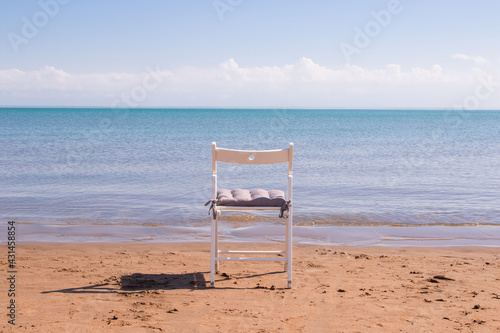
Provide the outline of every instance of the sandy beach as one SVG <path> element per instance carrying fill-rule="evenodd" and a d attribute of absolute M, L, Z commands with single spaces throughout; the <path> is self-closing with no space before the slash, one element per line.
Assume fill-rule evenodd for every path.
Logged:
<path fill-rule="evenodd" d="M 1 332 L 370 332 L 374 331 L 389 332 L 500 332 L 500 252 L 498 248 L 477 247 L 431 248 L 401 247 L 333 247 L 301 245 L 294 246 L 294 287 L 286 290 L 286 277 L 281 262 L 223 262 L 216 278 L 216 289 L 208 288 L 209 272 L 209 242 L 197 243 L 87 243 L 83 244 L 49 243 L 20 244 L 16 249 L 17 270 L 15 285 L 15 299 L 16 309 L 15 326 L 8 324 L 8 282 L 3 284 L 2 298 L 3 318 Z M 2 279 L 8 278 L 7 259 L 4 255 L 1 267 Z M 252 248 L 267 249 L 273 244 L 254 244 Z M 242 244 L 230 243 L 225 248 L 238 249 Z"/>

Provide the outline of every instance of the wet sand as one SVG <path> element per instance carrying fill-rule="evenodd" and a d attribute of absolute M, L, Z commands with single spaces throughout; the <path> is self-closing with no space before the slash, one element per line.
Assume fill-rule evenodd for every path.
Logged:
<path fill-rule="evenodd" d="M 313 245 L 294 245 L 294 287 L 286 290 L 286 275 L 280 262 L 222 262 L 216 281 L 216 288 L 208 288 L 209 272 L 209 242 L 193 243 L 23 243 L 16 248 L 16 327 L 7 323 L 8 283 L 3 283 L 1 297 L 4 314 L 0 327 L 2 332 L 371 332 L 446 332 L 450 331 L 477 332 L 500 332 L 500 249 L 492 247 L 332 247 Z M 2 280 L 7 276 L 7 255 L 1 261 Z M 251 245 L 256 249 L 268 249 L 272 243 Z M 230 243 L 224 248 L 239 249 L 242 244 Z"/>

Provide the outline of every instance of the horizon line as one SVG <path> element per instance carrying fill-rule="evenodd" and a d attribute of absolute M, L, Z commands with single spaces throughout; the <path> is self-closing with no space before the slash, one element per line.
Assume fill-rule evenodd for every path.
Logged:
<path fill-rule="evenodd" d="M 459 109 L 452 107 L 324 107 L 296 106 L 292 107 L 280 106 L 260 106 L 256 107 L 238 106 L 164 106 L 128 107 L 95 106 L 64 106 L 24 105 L 26 106 L 18 105 L 0 105 L 0 109 L 11 108 L 25 108 L 48 109 L 48 108 L 61 109 L 67 108 L 74 109 L 78 108 L 99 109 L 132 109 L 130 110 L 139 109 L 221 109 L 225 110 L 228 109 L 251 110 L 277 109 L 300 110 L 302 109 L 307 110 L 437 110 L 450 110 L 473 111 L 500 111 L 500 108 Z"/>

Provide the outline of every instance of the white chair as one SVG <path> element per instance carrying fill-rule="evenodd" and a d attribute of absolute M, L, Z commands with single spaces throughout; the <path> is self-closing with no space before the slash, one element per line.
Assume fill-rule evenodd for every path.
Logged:
<path fill-rule="evenodd" d="M 241 260 L 247 261 L 251 260 L 258 261 L 285 261 L 285 270 L 288 276 L 288 288 L 292 288 L 292 190 L 293 176 L 292 171 L 293 149 L 293 142 L 287 149 L 254 151 L 242 150 L 235 150 L 216 147 L 216 143 L 212 142 L 212 199 L 205 205 L 212 204 L 209 211 L 212 220 L 211 229 L 211 251 L 210 274 L 210 286 L 215 287 L 215 272 L 218 271 L 220 261 Z M 223 251 L 219 249 L 218 234 L 218 219 L 222 211 L 253 211 L 255 210 L 274 210 L 278 212 L 280 217 L 286 218 L 285 245 L 285 250 L 277 251 Z M 258 165 L 265 164 L 288 163 L 288 173 L 287 194 L 285 199 L 283 192 L 278 190 L 267 191 L 263 190 L 226 190 L 217 188 L 217 162 Z M 261 257 L 257 258 L 243 257 L 234 257 L 235 254 L 264 254 L 283 255 L 279 257 Z"/>

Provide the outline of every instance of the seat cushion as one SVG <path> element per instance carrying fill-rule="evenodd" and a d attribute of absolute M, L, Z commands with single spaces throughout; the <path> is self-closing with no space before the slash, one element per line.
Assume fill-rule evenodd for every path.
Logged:
<path fill-rule="evenodd" d="M 261 189 L 250 190 L 240 189 L 231 190 L 225 189 L 219 189 L 217 195 L 217 205 L 222 206 L 237 206 L 254 207 L 258 206 L 273 207 L 281 207 L 285 201 L 284 191 L 278 190 L 269 190 L 269 191 Z"/>

